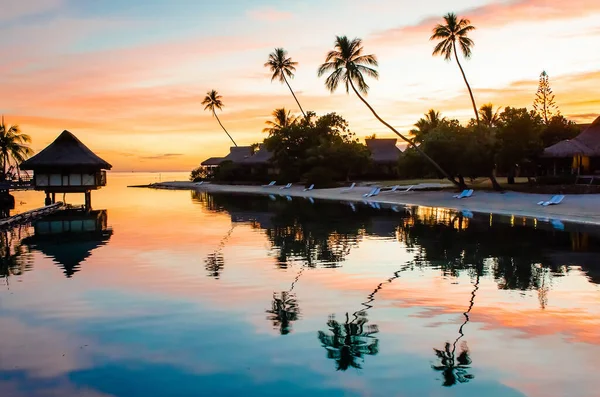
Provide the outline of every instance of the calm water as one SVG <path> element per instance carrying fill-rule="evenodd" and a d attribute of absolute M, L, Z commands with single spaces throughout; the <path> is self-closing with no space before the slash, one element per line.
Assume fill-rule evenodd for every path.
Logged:
<path fill-rule="evenodd" d="M 567 227 L 561 232 L 547 222 L 476 215 L 472 220 L 444 210 L 413 208 L 397 212 L 331 203 L 254 197 L 195 194 L 185 191 L 163 191 L 125 188 L 129 184 L 154 182 L 158 174 L 110 174 L 108 187 L 93 194 L 94 213 L 86 218 L 76 214 L 58 216 L 2 235 L 0 283 L 0 397 L 11 396 L 533 396 L 598 396 L 600 349 L 600 230 Z M 39 206 L 44 200 L 39 192 L 16 193 L 17 211 Z M 69 233 L 52 234 L 61 228 L 71 228 Z M 67 196 L 69 203 L 83 198 Z"/>

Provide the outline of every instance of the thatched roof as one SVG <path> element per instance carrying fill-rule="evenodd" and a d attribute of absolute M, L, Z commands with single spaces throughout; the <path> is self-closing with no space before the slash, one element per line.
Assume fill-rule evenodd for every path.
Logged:
<path fill-rule="evenodd" d="M 112 169 L 111 165 L 96 155 L 69 131 L 65 130 L 48 146 L 36 155 L 25 161 L 21 164 L 20 168 L 24 170 L 31 170 L 47 168 L 76 167 L 82 167 L 98 169 Z"/>
<path fill-rule="evenodd" d="M 396 145 L 398 139 L 393 138 L 389 139 L 366 139 L 365 141 L 366 145 L 370 151 L 373 162 L 378 163 L 386 163 L 397 162 L 402 152 Z"/>
<path fill-rule="evenodd" d="M 212 157 L 206 160 L 201 163 L 202 166 L 217 166 L 221 164 L 224 160 L 224 158 L 220 157 Z"/>
<path fill-rule="evenodd" d="M 561 158 L 571 157 L 580 155 L 594 157 L 600 156 L 600 117 L 598 117 L 592 124 L 574 139 L 562 141 L 545 149 L 543 155 L 544 157 Z"/>
<path fill-rule="evenodd" d="M 240 163 L 244 161 L 244 160 L 252 155 L 252 146 L 239 146 L 237 147 L 230 147 L 230 153 L 225 157 L 224 157 L 223 161 L 231 161 L 235 163 Z"/>

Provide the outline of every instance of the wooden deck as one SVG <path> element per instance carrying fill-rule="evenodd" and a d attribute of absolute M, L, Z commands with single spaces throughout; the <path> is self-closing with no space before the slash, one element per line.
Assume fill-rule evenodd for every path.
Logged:
<path fill-rule="evenodd" d="M 0 220 L 0 229 L 4 229 L 12 227 L 21 224 L 29 223 L 38 218 L 52 213 L 57 211 L 61 209 L 65 206 L 63 202 L 58 202 L 58 203 L 28 211 Z"/>

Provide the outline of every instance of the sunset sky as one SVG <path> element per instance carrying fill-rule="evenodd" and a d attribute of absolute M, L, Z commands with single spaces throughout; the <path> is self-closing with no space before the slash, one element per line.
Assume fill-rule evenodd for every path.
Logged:
<path fill-rule="evenodd" d="M 32 137 L 37 152 L 67 128 L 120 171 L 141 170 L 190 170 L 207 157 L 227 154 L 230 141 L 213 118 L 200 105 L 207 90 L 216 89 L 223 97 L 225 107 L 220 117 L 238 144 L 250 144 L 265 138 L 261 131 L 274 108 L 284 106 L 296 111 L 296 105 L 286 86 L 270 82 L 269 71 L 262 66 L 273 47 L 284 47 L 299 65 L 292 84 L 304 108 L 321 113 L 336 111 L 349 120 L 351 128 L 361 137 L 375 133 L 382 137 L 391 136 L 356 98 L 341 91 L 331 96 L 315 73 L 337 34 L 363 38 L 366 52 L 379 56 L 381 78 L 371 82 L 370 101 L 381 115 L 404 132 L 429 108 L 439 109 L 443 114 L 465 121 L 471 117 L 471 104 L 456 64 L 431 56 L 433 44 L 428 41 L 432 27 L 450 10 L 470 19 L 477 29 L 471 36 L 476 45 L 465 68 L 479 105 L 491 101 L 497 106 L 531 106 L 541 70 L 547 70 L 562 113 L 577 122 L 591 122 L 600 113 L 600 2 L 596 0 L 424 0 L 318 1 L 226 0 L 214 2 L 186 0 L 5 0 L 0 15 L 0 47 L 4 50 L 0 69 L 0 85 L 3 89 L 0 111 L 6 115 L 6 124 L 17 124 Z"/>

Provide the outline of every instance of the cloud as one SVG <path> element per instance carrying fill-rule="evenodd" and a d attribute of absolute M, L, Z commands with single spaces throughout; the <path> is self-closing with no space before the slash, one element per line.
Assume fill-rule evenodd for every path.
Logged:
<path fill-rule="evenodd" d="M 150 156 L 142 156 L 138 157 L 141 159 L 148 160 L 163 160 L 175 157 L 183 156 L 183 154 L 179 153 L 167 153 L 158 155 Z"/>
<path fill-rule="evenodd" d="M 293 14 L 289 12 L 276 10 L 272 8 L 262 8 L 248 11 L 248 16 L 253 19 L 259 21 L 274 22 L 278 22 L 291 19 L 293 16 Z"/>
<path fill-rule="evenodd" d="M 37 15 L 61 8 L 65 4 L 65 0 L 9 0 L 7 4 L 3 4 L 0 16 L 0 21 L 9 21 L 32 15 Z"/>
<path fill-rule="evenodd" d="M 458 12 L 460 16 L 470 19 L 474 26 L 487 29 L 521 22 L 536 21 L 559 20 L 586 16 L 595 11 L 600 11 L 600 2 L 596 0 L 574 0 L 567 2 L 563 0 L 518 0 L 509 2 L 493 3 Z M 370 39 L 377 45 L 392 44 L 422 41 L 424 37 L 429 38 L 433 27 L 443 20 L 440 16 L 426 18 L 413 25 L 396 27 L 375 33 Z"/>

